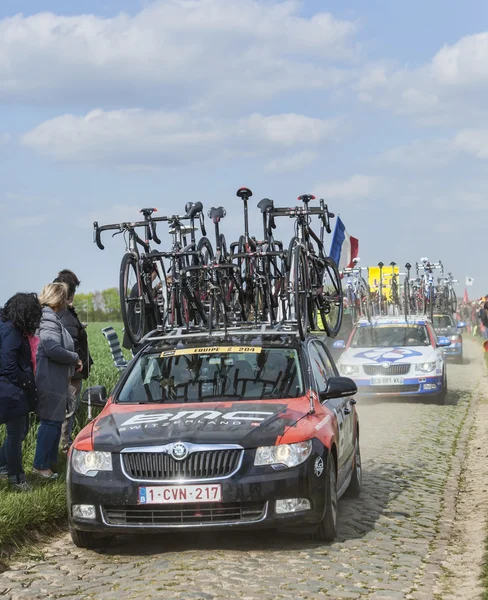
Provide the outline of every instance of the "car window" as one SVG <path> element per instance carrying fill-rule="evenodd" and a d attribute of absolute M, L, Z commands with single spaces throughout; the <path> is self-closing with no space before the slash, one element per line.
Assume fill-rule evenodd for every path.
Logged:
<path fill-rule="evenodd" d="M 451 327 L 455 325 L 453 317 L 449 315 L 440 315 L 438 316 L 434 316 L 433 319 L 434 328 L 446 328 Z"/>
<path fill-rule="evenodd" d="M 327 378 L 334 377 L 336 374 L 332 363 L 323 344 L 318 341 L 313 342 L 317 345 L 318 351 L 326 370 Z"/>
<path fill-rule="evenodd" d="M 383 325 L 358 327 L 353 336 L 351 343 L 351 347 L 356 348 L 376 347 L 423 346 L 431 345 L 426 325 L 403 324 L 398 325 Z"/>
<path fill-rule="evenodd" d="M 328 377 L 326 366 L 321 355 L 319 351 L 318 345 L 314 342 L 310 342 L 309 347 L 309 359 L 311 363 L 312 370 L 317 386 L 317 391 L 322 392 L 326 390 Z"/>
<path fill-rule="evenodd" d="M 118 396 L 117 402 L 144 402 L 172 403 L 201 402 L 225 400 L 275 399 L 299 397 L 303 395 L 303 386 L 300 365 L 297 350 L 287 348 L 265 348 L 255 347 L 234 349 L 227 347 L 189 348 L 142 355 L 136 362 Z"/>

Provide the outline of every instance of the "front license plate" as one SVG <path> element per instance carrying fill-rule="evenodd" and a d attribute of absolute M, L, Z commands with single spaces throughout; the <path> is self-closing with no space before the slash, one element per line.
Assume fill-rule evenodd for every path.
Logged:
<path fill-rule="evenodd" d="M 403 385 L 404 383 L 404 378 L 402 377 L 374 377 L 370 380 L 371 385 Z"/>
<path fill-rule="evenodd" d="M 221 484 L 216 484 L 212 485 L 186 485 L 164 486 L 151 486 L 139 487 L 139 504 L 166 504 L 216 502 L 222 501 L 222 489 Z"/>

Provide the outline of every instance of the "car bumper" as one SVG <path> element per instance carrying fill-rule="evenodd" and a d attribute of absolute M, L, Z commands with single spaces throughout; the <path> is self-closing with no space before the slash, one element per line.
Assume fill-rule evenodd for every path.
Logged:
<path fill-rule="evenodd" d="M 447 347 L 443 349 L 444 354 L 447 358 L 452 357 L 461 357 L 463 354 L 463 346 L 462 342 L 452 342 L 450 346 Z"/>
<path fill-rule="evenodd" d="M 403 384 L 389 385 L 371 385 L 371 378 L 355 379 L 354 380 L 358 388 L 358 393 L 363 396 L 402 396 L 406 395 L 415 396 L 431 395 L 439 394 L 442 390 L 442 385 L 443 379 L 442 375 L 438 375 L 427 377 L 405 378 Z"/>
<path fill-rule="evenodd" d="M 321 457 L 325 465 L 327 450 L 315 439 L 312 454 L 305 463 L 291 469 L 275 470 L 271 467 L 254 467 L 248 453 L 254 455 L 254 451 L 246 451 L 242 466 L 236 474 L 227 479 L 206 480 L 210 484 L 220 484 L 222 488 L 222 503 L 144 504 L 139 503 L 139 486 L 172 485 L 153 481 L 142 483 L 129 480 L 123 472 L 114 454 L 114 471 L 89 477 L 78 474 L 70 468 L 68 472 L 68 513 L 70 526 L 75 529 L 108 534 L 161 531 L 178 529 L 191 530 L 214 529 L 249 529 L 303 527 L 311 526 L 311 531 L 322 520 L 325 508 L 325 474 L 317 476 L 314 468 L 316 460 Z M 276 499 L 304 498 L 310 501 L 310 509 L 294 513 L 278 514 L 275 509 Z M 73 517 L 73 505 L 89 505 L 95 507 L 95 519 Z M 196 484 L 190 480 L 186 482 L 179 481 L 174 484 Z"/>

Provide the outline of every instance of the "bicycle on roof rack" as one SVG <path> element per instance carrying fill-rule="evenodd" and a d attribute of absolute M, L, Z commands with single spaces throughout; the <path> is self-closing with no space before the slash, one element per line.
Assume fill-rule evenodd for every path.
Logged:
<path fill-rule="evenodd" d="M 309 203 L 316 198 L 312 195 L 307 194 L 297 197 L 304 205 L 291 208 L 271 208 L 267 209 L 271 218 L 287 216 L 295 219 L 295 233 L 290 242 L 288 250 L 287 301 L 287 319 L 296 322 L 301 337 L 303 340 L 309 327 L 314 330 L 321 328 L 331 337 L 335 337 L 340 330 L 343 312 L 343 295 L 340 275 L 335 261 L 328 257 L 324 249 L 324 232 L 331 233 L 330 221 L 335 215 L 329 211 L 323 199 L 319 200 L 321 206 L 310 208 Z M 319 236 L 310 227 L 311 218 L 316 214 L 321 223 Z"/>
<path fill-rule="evenodd" d="M 99 226 L 98 222 L 94 221 L 94 240 L 100 249 L 104 249 L 101 239 L 102 233 L 106 231 L 115 231 L 111 237 L 122 234 L 125 240 L 126 251 L 122 258 L 119 274 L 119 290 L 121 311 L 126 333 L 133 344 L 138 344 L 146 331 L 155 327 L 159 322 L 162 308 L 159 293 L 160 287 L 163 277 L 163 270 L 161 262 L 154 264 L 148 257 L 151 251 L 150 241 L 160 243 L 156 229 L 156 223 L 164 219 L 159 217 L 155 218 L 151 215 L 158 209 L 152 208 L 140 209 L 145 221 L 126 222 Z M 144 240 L 137 233 L 138 229 L 144 229 Z"/>
<path fill-rule="evenodd" d="M 126 251 L 122 258 L 119 277 L 119 292 L 122 317 L 127 335 L 133 345 L 137 345 L 146 333 L 163 323 L 167 313 L 169 297 L 167 292 L 168 276 L 163 260 L 164 256 L 151 248 L 150 242 L 162 243 L 157 234 L 156 223 L 170 221 L 173 217 L 154 217 L 155 207 L 140 210 L 144 217 L 144 221 L 128 222 L 99 226 L 98 222 L 94 222 L 94 240 L 100 249 L 105 249 L 100 237 L 104 231 L 116 231 L 112 236 L 123 234 L 126 244 Z M 198 216 L 203 224 L 200 215 L 202 208 L 201 203 L 186 203 L 187 214 L 180 219 L 190 219 L 191 229 L 194 230 L 194 221 Z M 203 251 L 189 251 L 196 246 L 193 233 L 192 240 L 186 251 L 187 256 L 203 255 Z M 136 233 L 139 228 L 144 230 L 144 240 Z"/>
<path fill-rule="evenodd" d="M 356 257 L 353 261 L 354 266 L 344 268 L 341 274 L 343 278 L 343 288 L 347 306 L 350 313 L 353 323 L 357 322 L 360 318 L 364 317 L 371 320 L 371 302 L 369 286 L 362 276 L 362 271 L 368 269 L 359 266 L 360 259 Z"/>

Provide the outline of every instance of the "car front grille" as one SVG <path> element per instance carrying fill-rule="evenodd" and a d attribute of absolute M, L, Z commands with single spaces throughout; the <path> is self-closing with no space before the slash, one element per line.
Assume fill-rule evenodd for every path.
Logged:
<path fill-rule="evenodd" d="M 364 370 L 367 375 L 394 376 L 392 375 L 403 375 L 408 373 L 410 369 L 411 364 L 393 364 L 386 368 L 381 365 L 363 365 Z"/>
<path fill-rule="evenodd" d="M 406 384 L 404 385 L 376 385 L 368 386 L 362 389 L 366 389 L 368 393 L 385 393 L 383 394 L 405 393 L 407 392 L 414 393 L 419 391 L 419 384 Z"/>
<path fill-rule="evenodd" d="M 262 520 L 266 513 L 266 502 L 237 503 L 215 503 L 175 505 L 145 505 L 107 506 L 103 507 L 104 520 L 107 524 L 121 526 L 126 525 L 139 527 L 150 526 L 171 526 L 176 527 L 196 525 L 205 525 L 235 523 L 248 523 Z"/>
<path fill-rule="evenodd" d="M 168 481 L 184 479 L 189 480 L 218 478 L 228 476 L 238 469 L 243 450 L 237 449 L 217 449 L 193 452 L 182 460 L 176 460 L 170 454 L 162 452 L 130 452 L 121 454 L 125 471 L 131 478 L 141 480 L 163 480 Z"/>

